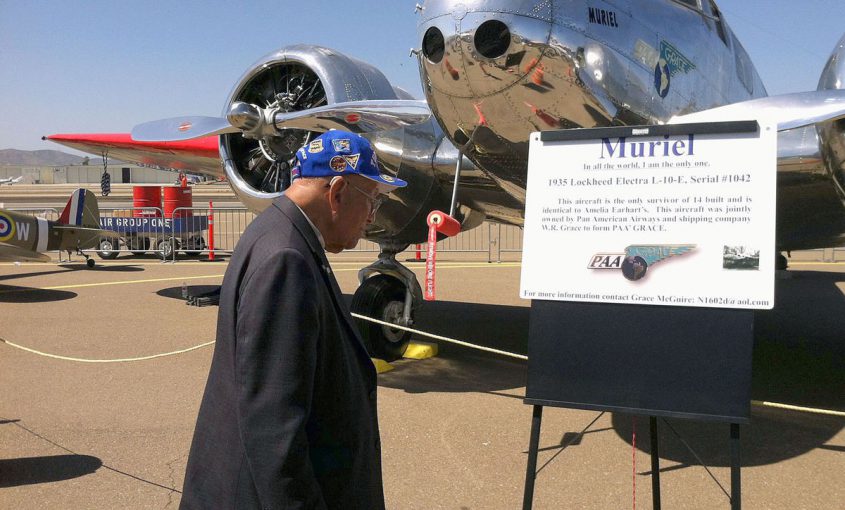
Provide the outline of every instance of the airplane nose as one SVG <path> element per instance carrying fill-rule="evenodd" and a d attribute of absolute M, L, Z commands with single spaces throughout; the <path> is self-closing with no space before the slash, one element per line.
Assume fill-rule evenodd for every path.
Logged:
<path fill-rule="evenodd" d="M 544 13 L 535 9 L 520 13 L 514 11 L 512 4 L 506 9 L 491 9 L 486 3 L 483 11 L 461 9 L 457 6 L 445 10 L 421 24 L 422 39 L 421 46 L 423 72 L 428 78 L 427 86 L 447 95 L 459 97 L 481 97 L 493 94 L 512 86 L 534 70 L 535 66 L 543 56 L 543 50 L 548 44 L 551 27 L 551 12 Z"/>

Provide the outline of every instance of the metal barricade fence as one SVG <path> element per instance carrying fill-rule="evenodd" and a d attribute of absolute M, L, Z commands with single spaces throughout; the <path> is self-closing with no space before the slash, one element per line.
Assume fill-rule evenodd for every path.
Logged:
<path fill-rule="evenodd" d="M 231 254 L 246 227 L 255 217 L 255 213 L 245 208 L 231 207 L 180 207 L 173 210 L 171 217 L 172 224 L 171 241 L 171 253 L 166 255 L 166 259 L 175 261 L 177 253 L 183 253 L 189 256 L 198 256 L 204 253 Z"/>
<path fill-rule="evenodd" d="M 58 209 L 46 207 L 9 207 L 7 210 L 35 217 L 41 217 L 50 221 L 57 221 L 59 217 Z"/>

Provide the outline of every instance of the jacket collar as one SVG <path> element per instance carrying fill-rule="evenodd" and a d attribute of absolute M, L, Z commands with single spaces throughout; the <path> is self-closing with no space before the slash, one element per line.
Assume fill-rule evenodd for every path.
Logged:
<path fill-rule="evenodd" d="M 282 195 L 273 201 L 273 206 L 286 216 L 305 240 L 324 273 L 324 277 L 331 291 L 336 306 L 352 333 L 353 341 L 368 360 L 371 359 L 358 330 L 355 324 L 334 277 L 331 273 L 330 265 L 321 244 L 318 239 L 314 229 L 302 210 L 286 196 Z M 373 367 L 372 373 L 376 372 Z"/>

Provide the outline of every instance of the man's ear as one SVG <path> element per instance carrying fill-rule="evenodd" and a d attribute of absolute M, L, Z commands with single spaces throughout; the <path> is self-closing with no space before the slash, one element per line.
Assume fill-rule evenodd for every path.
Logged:
<path fill-rule="evenodd" d="M 340 176 L 335 176 L 330 183 L 328 194 L 329 196 L 329 204 L 333 213 L 337 212 L 345 199 L 343 192 L 347 186 L 347 182 Z"/>

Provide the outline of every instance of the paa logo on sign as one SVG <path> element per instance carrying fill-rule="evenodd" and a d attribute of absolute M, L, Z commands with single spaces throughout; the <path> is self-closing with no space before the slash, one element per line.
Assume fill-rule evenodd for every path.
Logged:
<path fill-rule="evenodd" d="M 624 253 L 598 253 L 593 255 L 588 265 L 589 269 L 621 269 L 624 277 L 629 280 L 634 281 L 641 279 L 645 276 L 649 266 L 673 256 L 687 253 L 693 250 L 697 245 L 631 245 L 626 248 Z"/>

